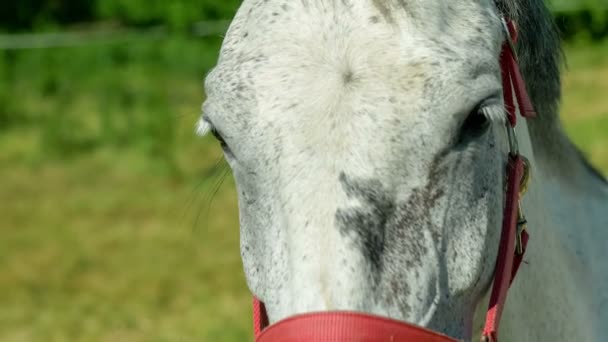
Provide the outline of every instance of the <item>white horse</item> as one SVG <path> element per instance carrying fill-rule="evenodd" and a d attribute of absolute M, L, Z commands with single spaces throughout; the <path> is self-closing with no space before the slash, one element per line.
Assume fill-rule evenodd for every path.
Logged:
<path fill-rule="evenodd" d="M 501 341 L 608 341 L 608 182 L 590 167 L 563 132 L 558 118 L 560 50 L 558 36 L 543 0 L 244 0 L 225 38 L 218 65 L 206 78 L 207 99 L 198 132 L 214 132 L 220 141 L 236 181 L 239 196 L 242 257 L 250 291 L 265 302 L 271 323 L 299 313 L 332 310 L 351 310 L 384 316 L 426 327 L 467 342 L 479 338 L 496 259 L 504 201 L 505 166 L 507 151 L 499 54 L 504 38 L 500 19 L 503 15 L 514 19 L 520 30 L 518 49 L 522 70 L 539 117 L 517 127 L 521 151 L 532 163 L 533 179 L 523 205 L 532 236 L 525 262 L 509 294 L 501 328 Z"/>

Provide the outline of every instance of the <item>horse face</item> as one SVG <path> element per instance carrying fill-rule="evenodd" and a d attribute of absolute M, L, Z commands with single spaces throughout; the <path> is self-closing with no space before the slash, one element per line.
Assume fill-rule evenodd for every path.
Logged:
<path fill-rule="evenodd" d="M 505 150 L 501 132 L 502 100 L 500 68 L 498 60 L 502 38 L 498 16 L 491 1 L 320 1 L 244 1 L 226 37 L 217 66 L 206 79 L 207 99 L 199 129 L 213 128 L 224 145 L 225 154 L 236 181 L 239 196 L 242 259 L 251 291 L 266 303 L 271 323 L 297 313 L 328 310 L 354 310 L 382 315 L 414 323 L 461 338 L 471 330 L 473 312 L 490 281 L 498 243 L 503 200 Z"/>

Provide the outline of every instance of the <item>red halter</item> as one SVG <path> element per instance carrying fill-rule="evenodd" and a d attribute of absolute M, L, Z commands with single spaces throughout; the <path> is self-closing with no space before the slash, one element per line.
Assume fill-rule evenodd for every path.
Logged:
<path fill-rule="evenodd" d="M 525 228 L 526 221 L 520 206 L 520 194 L 525 191 L 528 175 L 528 165 L 519 153 L 514 128 L 517 122 L 517 107 L 522 117 L 529 118 L 536 115 L 519 68 L 514 43 L 518 39 L 514 22 L 502 20 L 508 40 L 503 45 L 500 61 L 502 72 L 505 108 L 508 119 L 508 129 L 510 151 L 507 169 L 507 184 L 501 236 L 489 308 L 487 312 L 486 321 L 482 336 L 482 342 L 497 342 L 497 333 L 508 290 L 517 273 L 525 252 L 529 237 Z M 404 322 L 362 313 L 346 312 L 325 312 L 308 314 L 291 317 L 270 326 L 265 307 L 263 303 L 254 298 L 253 311 L 255 341 L 260 342 L 359 341 L 408 341 L 431 342 L 456 342 L 453 338 Z"/>

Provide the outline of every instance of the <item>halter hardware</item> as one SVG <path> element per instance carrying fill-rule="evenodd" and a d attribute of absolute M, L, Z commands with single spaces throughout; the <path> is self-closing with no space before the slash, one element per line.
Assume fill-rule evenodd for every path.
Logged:
<path fill-rule="evenodd" d="M 523 256 L 525 251 L 524 240 L 524 234 L 527 234 L 527 225 L 528 221 L 522 207 L 522 200 L 523 196 L 527 193 L 531 179 L 531 172 L 530 163 L 528 159 L 522 156 L 522 159 L 524 167 L 524 172 L 520 182 L 520 186 L 518 206 L 517 238 L 516 241 L 516 252 L 518 256 Z"/>
<path fill-rule="evenodd" d="M 520 155 L 518 138 L 515 129 L 516 120 L 507 120 L 506 127 L 510 156 L 517 156 L 522 159 L 523 167 L 523 174 L 520 181 L 520 185 L 518 204 L 516 242 L 516 254 L 521 256 L 525 253 L 524 238 L 524 234 L 527 234 L 527 221 L 526 216 L 522 208 L 521 202 L 523 197 L 527 192 L 531 178 L 531 167 L 528 159 Z M 501 22 L 508 51 L 503 48 L 503 54 L 510 53 L 510 57 L 512 57 L 517 65 L 519 62 L 515 44 L 517 37 L 517 30 L 513 21 L 508 21 L 503 15 Z M 513 100 L 505 98 L 506 107 L 508 112 L 507 117 L 516 117 L 514 106 L 510 104 Z M 509 77 L 508 82 L 504 82 L 503 87 L 511 87 L 513 82 L 512 75 L 508 73 L 502 77 Z M 505 91 L 505 96 L 512 96 L 512 91 Z M 508 58 L 506 55 L 501 58 Z M 520 104 L 520 111 L 522 109 Z"/>

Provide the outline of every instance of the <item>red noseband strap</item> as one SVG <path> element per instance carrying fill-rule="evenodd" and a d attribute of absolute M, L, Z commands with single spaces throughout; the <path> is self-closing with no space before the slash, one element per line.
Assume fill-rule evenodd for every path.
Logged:
<path fill-rule="evenodd" d="M 403 323 L 403 322 L 381 317 L 366 314 L 350 312 L 324 312 L 318 313 L 301 315 L 288 318 L 269 327 L 256 337 L 256 342 L 308 342 L 321 341 L 325 342 L 358 341 L 406 341 L 429 342 L 457 342 L 454 339 L 423 328 Z"/>
<path fill-rule="evenodd" d="M 339 312 L 314 313 L 292 317 L 270 326 L 266 310 L 263 303 L 254 298 L 253 308 L 255 337 L 257 342 L 298 342 L 379 341 L 456 342 L 452 338 L 403 322 L 361 313 Z M 511 147 L 507 169 L 507 185 L 502 230 L 490 302 L 482 337 L 482 342 L 497 342 L 497 334 L 508 291 L 522 262 L 529 237 L 524 229 L 525 219 L 520 207 L 521 186 L 524 181 L 527 166 L 513 143 Z M 517 121 L 517 108 L 523 117 L 528 118 L 536 115 L 519 68 L 514 47 L 517 36 L 514 22 L 504 22 L 508 37 L 501 54 L 500 60 L 502 71 L 505 107 L 511 131 L 515 126 Z M 512 131 L 510 139 L 517 139 Z"/>
<path fill-rule="evenodd" d="M 265 308 L 264 304 L 255 297 L 253 299 L 253 313 L 254 335 L 257 342 L 260 335 L 269 324 L 269 320 L 267 314 L 266 308 Z"/>

